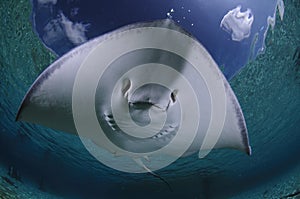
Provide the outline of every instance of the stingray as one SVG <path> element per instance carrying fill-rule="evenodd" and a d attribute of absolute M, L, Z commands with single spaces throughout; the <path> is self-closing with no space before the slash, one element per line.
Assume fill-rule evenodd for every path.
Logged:
<path fill-rule="evenodd" d="M 231 148 L 243 151 L 250 155 L 251 151 L 246 124 L 240 105 L 232 89 L 215 62 L 199 41 L 180 27 L 171 19 L 150 22 L 131 24 L 91 40 L 67 53 L 52 64 L 39 76 L 30 88 L 23 100 L 16 117 L 17 121 L 24 121 L 38 124 L 89 139 L 98 146 L 117 156 L 127 156 L 131 158 L 148 173 L 167 165 L 163 164 L 155 168 L 149 169 L 142 160 L 142 158 L 149 160 L 149 156 L 156 154 L 164 154 L 178 157 L 190 155 L 198 152 L 200 157 L 204 157 L 210 150 L 220 148 Z M 118 170 L 129 171 L 123 168 Z"/>

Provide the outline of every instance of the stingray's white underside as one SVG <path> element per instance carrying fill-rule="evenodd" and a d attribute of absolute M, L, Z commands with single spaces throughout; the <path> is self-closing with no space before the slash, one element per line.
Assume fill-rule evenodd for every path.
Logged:
<path fill-rule="evenodd" d="M 170 20 L 164 20 L 148 23 L 130 25 L 94 39 L 74 49 L 50 65 L 37 79 L 33 84 L 26 95 L 21 105 L 16 119 L 19 120 L 34 123 L 77 135 L 77 129 L 74 121 L 72 105 L 73 101 L 74 84 L 81 66 L 92 53 L 95 56 L 97 46 L 103 46 L 105 42 L 110 41 L 117 42 L 126 35 L 134 38 L 136 36 L 142 40 L 143 31 L 150 30 L 157 28 L 168 30 L 173 34 L 165 35 L 165 38 L 151 38 L 148 37 L 144 39 L 155 43 L 155 39 L 159 39 L 160 42 L 156 42 L 162 50 L 167 44 L 164 41 L 168 42 L 176 32 L 182 34 L 192 42 L 189 44 L 185 44 L 182 48 L 186 49 L 188 55 L 190 50 L 201 54 L 194 60 L 201 59 L 199 63 L 203 62 L 208 63 L 207 69 L 209 72 L 204 79 L 210 80 L 216 85 L 220 84 L 224 88 L 225 100 L 220 99 L 220 103 L 225 103 L 225 111 L 222 131 L 215 133 L 219 135 L 214 137 L 214 126 L 210 126 L 210 130 L 203 132 L 199 130 L 194 138 L 194 141 L 185 153 L 188 154 L 201 150 L 209 150 L 213 148 L 233 148 L 241 150 L 251 155 L 251 149 L 249 145 L 248 136 L 246 125 L 242 111 L 237 99 L 229 84 L 209 54 L 200 43 Z M 213 125 L 219 125 L 213 113 L 209 115 L 202 114 L 199 121 L 193 121 L 202 125 L 201 119 L 208 121 Z M 101 147 L 107 148 L 102 141 L 93 140 L 93 136 L 85 135 Z M 218 137 L 214 144 L 205 146 L 205 139 L 212 139 Z M 99 59 L 106 57 L 114 50 L 108 48 L 106 54 L 98 54 Z M 135 82 L 139 82 L 142 76 L 135 75 L 130 77 Z M 222 94 L 215 93 L 215 98 L 213 103 L 218 103 L 218 97 L 222 98 Z M 207 89 L 200 85 L 193 85 L 201 93 L 202 89 Z M 205 106 L 206 101 L 202 100 L 199 106 Z M 153 143 L 145 141 L 144 146 Z M 102 95 L 111 95 L 111 93 L 102 93 Z M 185 70 L 179 72 L 185 75 Z M 123 142 L 130 144 L 131 140 Z M 204 135 L 207 131 L 210 135 Z M 119 45 L 126 45 L 123 42 Z M 212 96 L 203 96 L 203 99 L 207 97 Z M 122 110 L 122 106 L 117 111 Z M 190 121 L 194 118 L 188 118 Z"/>

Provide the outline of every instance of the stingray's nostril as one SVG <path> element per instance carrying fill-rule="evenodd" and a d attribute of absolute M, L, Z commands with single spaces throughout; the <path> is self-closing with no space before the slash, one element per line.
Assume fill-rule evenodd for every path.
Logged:
<path fill-rule="evenodd" d="M 122 92 L 123 96 L 127 97 L 129 89 L 130 89 L 132 84 L 130 79 L 127 78 L 123 80 Z"/>
<path fill-rule="evenodd" d="M 171 94 L 171 96 L 170 96 L 173 103 L 177 102 L 176 101 L 176 96 L 178 92 L 178 90 L 174 90 Z"/>

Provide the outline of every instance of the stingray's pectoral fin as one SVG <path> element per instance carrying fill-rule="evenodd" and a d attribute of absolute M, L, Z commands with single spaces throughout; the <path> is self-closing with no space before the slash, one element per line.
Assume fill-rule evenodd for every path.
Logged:
<path fill-rule="evenodd" d="M 231 89 L 230 88 L 230 92 L 227 93 L 229 99 L 231 100 L 227 100 L 227 110 L 225 123 L 224 125 L 223 136 L 221 134 L 220 141 L 224 144 L 228 143 L 232 145 L 233 147 L 245 152 L 249 155 L 253 154 L 252 153 L 251 147 L 249 143 L 249 138 L 245 120 L 242 110 L 238 102 L 236 97 Z M 226 138 L 222 137 L 226 136 Z"/>
<path fill-rule="evenodd" d="M 18 111 L 16 118 L 17 121 L 24 121 L 38 124 L 66 132 L 76 134 L 76 131 L 73 119 L 72 110 L 72 92 L 75 78 L 78 70 L 81 64 L 90 51 L 98 44 L 101 39 L 94 39 L 74 49 L 53 63 L 38 77 L 26 94 Z"/>
<path fill-rule="evenodd" d="M 214 148 L 233 148 L 245 152 L 249 155 L 252 153 L 251 148 L 249 142 L 248 132 L 247 129 L 246 124 L 242 110 L 234 93 L 227 81 L 225 85 L 227 98 L 226 111 L 226 115 L 224 124 L 222 132 Z"/>

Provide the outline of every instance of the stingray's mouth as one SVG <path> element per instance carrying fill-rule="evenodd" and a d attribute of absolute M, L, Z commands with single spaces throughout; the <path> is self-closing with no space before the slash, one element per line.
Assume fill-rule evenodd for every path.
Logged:
<path fill-rule="evenodd" d="M 167 111 L 168 108 L 170 104 L 170 102 L 169 102 L 165 105 L 154 103 L 150 101 L 138 101 L 136 102 L 129 102 L 129 106 L 134 109 L 139 110 L 143 110 L 150 109 L 152 107 L 159 109 L 161 109 L 163 111 Z"/>
<path fill-rule="evenodd" d="M 127 101 L 129 108 L 136 110 L 148 110 L 151 108 L 155 108 L 160 109 L 164 111 L 167 111 L 170 105 L 170 104 L 174 104 L 176 101 L 176 96 L 178 92 L 178 90 L 176 89 L 172 91 L 165 87 L 159 84 L 152 83 L 146 84 L 141 86 L 132 93 L 130 92 L 132 87 L 132 81 L 129 79 L 124 79 L 123 82 L 122 88 L 122 92 L 124 97 Z"/>

